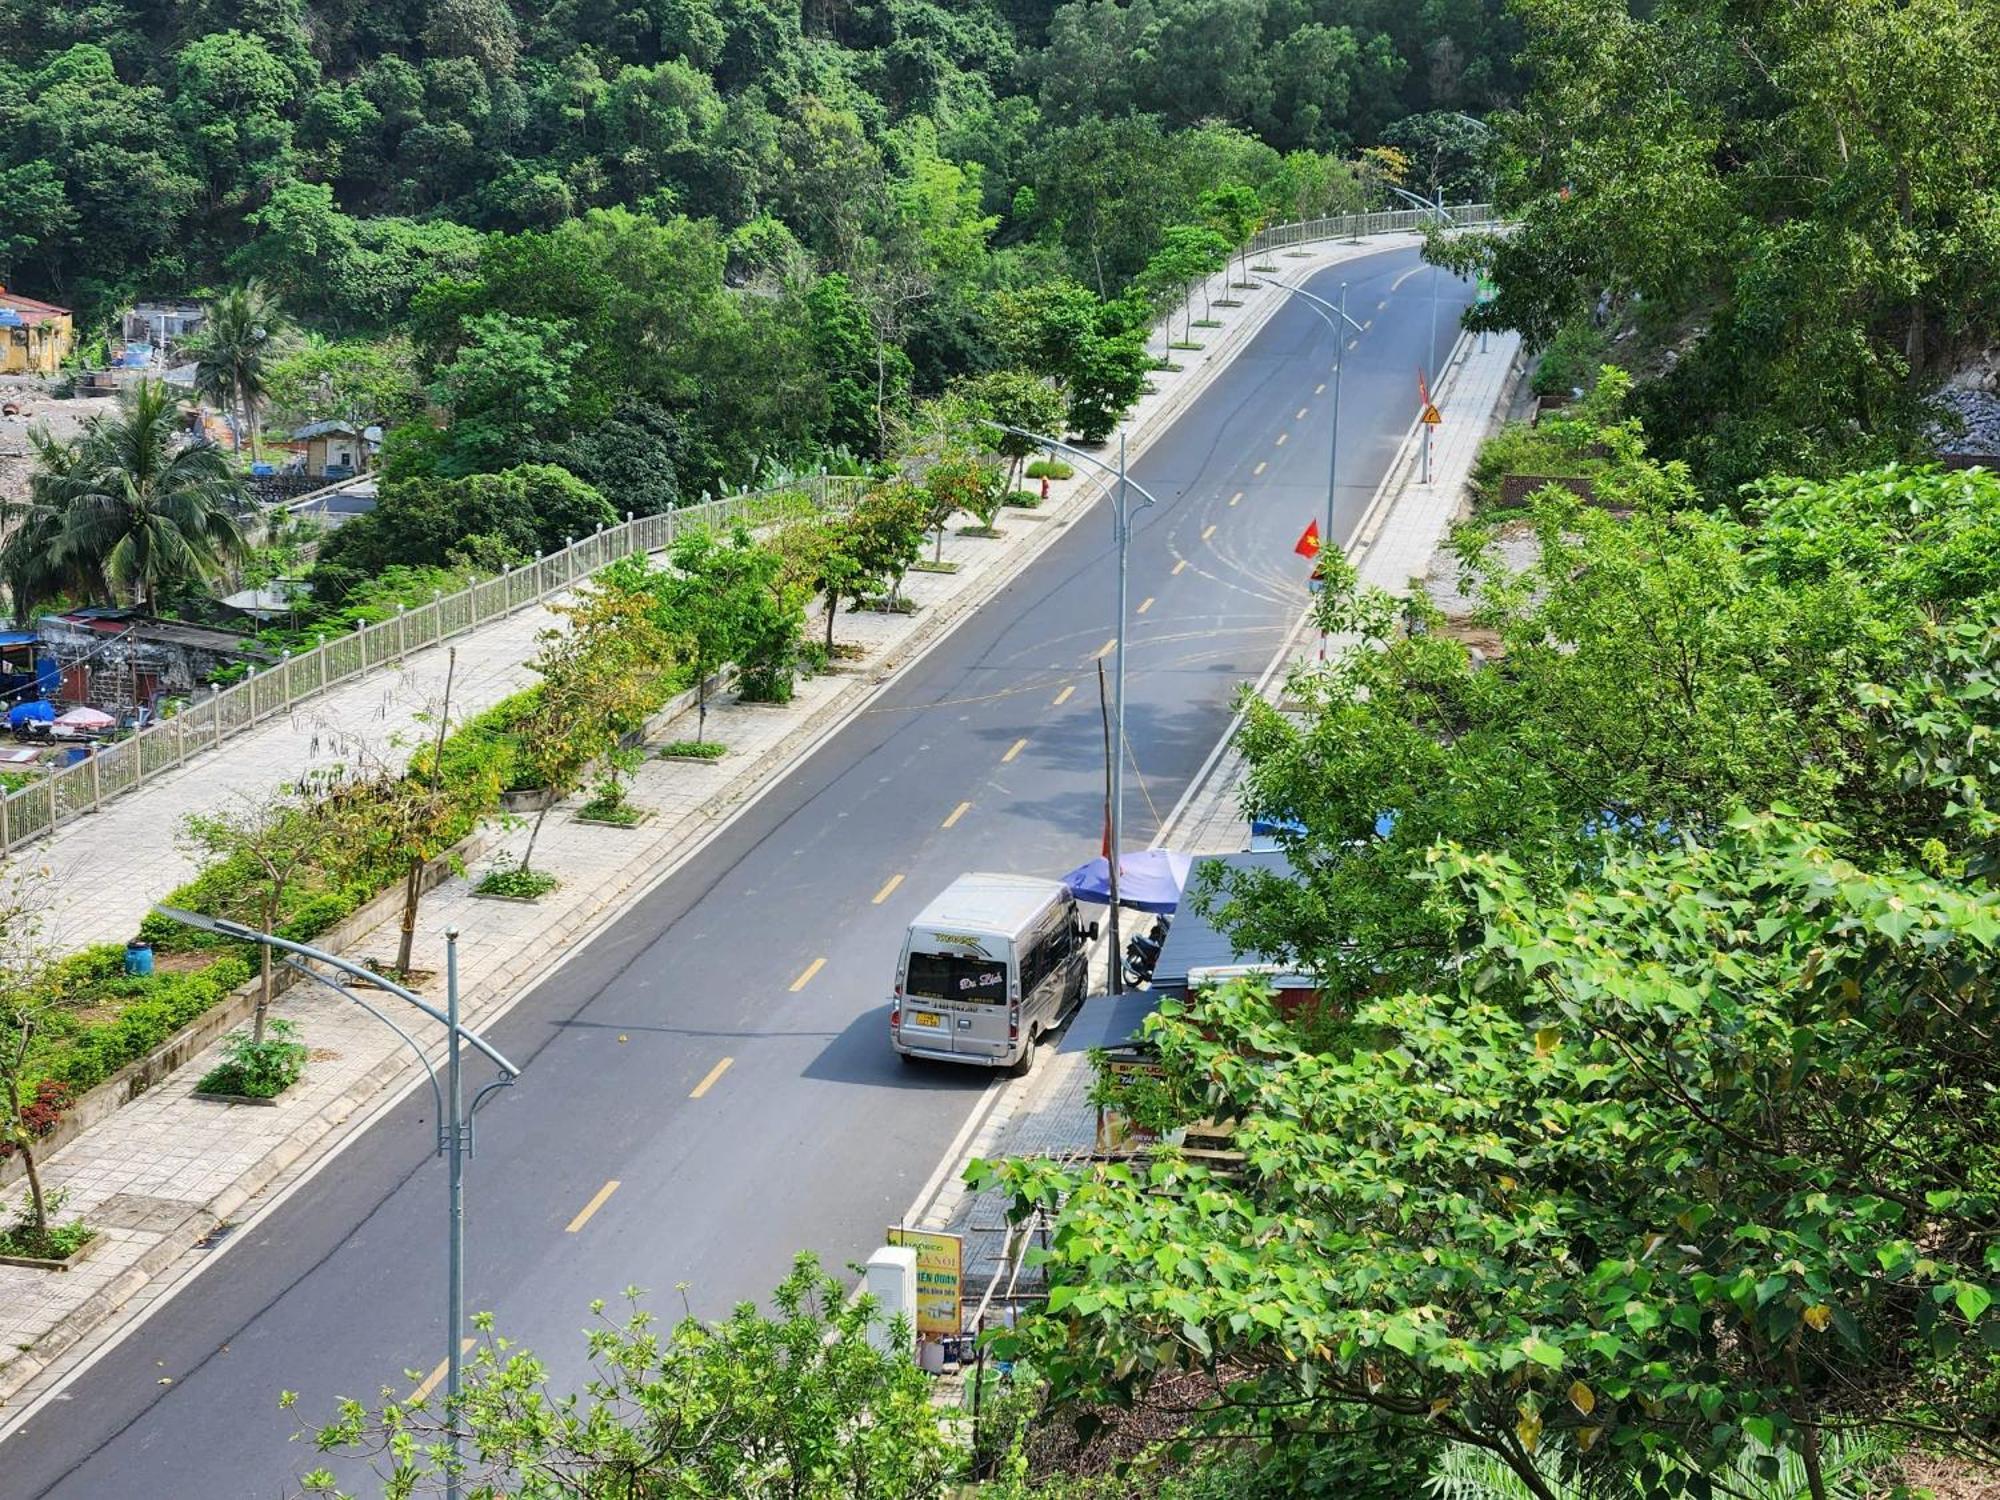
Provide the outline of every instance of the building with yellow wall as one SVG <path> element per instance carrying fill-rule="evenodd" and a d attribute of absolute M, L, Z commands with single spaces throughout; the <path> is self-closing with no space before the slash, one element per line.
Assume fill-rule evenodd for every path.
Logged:
<path fill-rule="evenodd" d="M 14 294 L 0 287 L 0 374 L 54 374 L 72 349 L 75 337 L 70 309 Z"/>

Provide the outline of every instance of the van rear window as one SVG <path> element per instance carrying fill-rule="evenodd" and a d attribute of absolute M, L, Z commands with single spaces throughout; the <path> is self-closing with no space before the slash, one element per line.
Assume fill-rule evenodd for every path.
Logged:
<path fill-rule="evenodd" d="M 909 957 L 905 986 L 906 995 L 913 997 L 983 1003 L 1005 1003 L 1007 996 L 1007 972 L 1005 963 L 995 959 L 965 957 L 960 955 L 912 952 Z"/>

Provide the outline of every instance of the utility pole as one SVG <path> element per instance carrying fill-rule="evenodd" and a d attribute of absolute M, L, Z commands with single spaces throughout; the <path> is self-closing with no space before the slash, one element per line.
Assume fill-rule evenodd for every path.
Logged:
<path fill-rule="evenodd" d="M 1110 985 L 1112 995 L 1123 994 L 1119 875 L 1122 856 L 1122 793 L 1126 716 L 1126 644 L 1128 613 L 1129 552 L 1128 477 L 1125 433 L 1121 427 L 1116 475 L 1115 511 L 1118 569 L 1114 674 L 1114 717 L 1117 729 L 1112 750 L 1111 781 L 1110 848 L 1108 859 L 1108 918 Z"/>

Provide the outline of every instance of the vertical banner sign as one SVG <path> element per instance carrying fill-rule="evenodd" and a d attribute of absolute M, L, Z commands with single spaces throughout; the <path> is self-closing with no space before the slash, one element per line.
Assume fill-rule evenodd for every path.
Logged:
<path fill-rule="evenodd" d="M 885 1244 L 913 1248 L 916 1252 L 917 1307 L 915 1325 L 918 1336 L 933 1335 L 955 1336 L 962 1331 L 963 1241 L 962 1236 L 890 1226 L 885 1235 Z"/>

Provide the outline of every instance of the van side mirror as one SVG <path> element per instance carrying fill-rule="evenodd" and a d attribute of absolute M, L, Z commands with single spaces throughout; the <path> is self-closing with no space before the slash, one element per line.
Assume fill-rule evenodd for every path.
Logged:
<path fill-rule="evenodd" d="M 1100 925 L 1095 919 L 1090 922 L 1080 927 L 1079 934 L 1085 941 L 1095 942 L 1100 936 Z"/>

